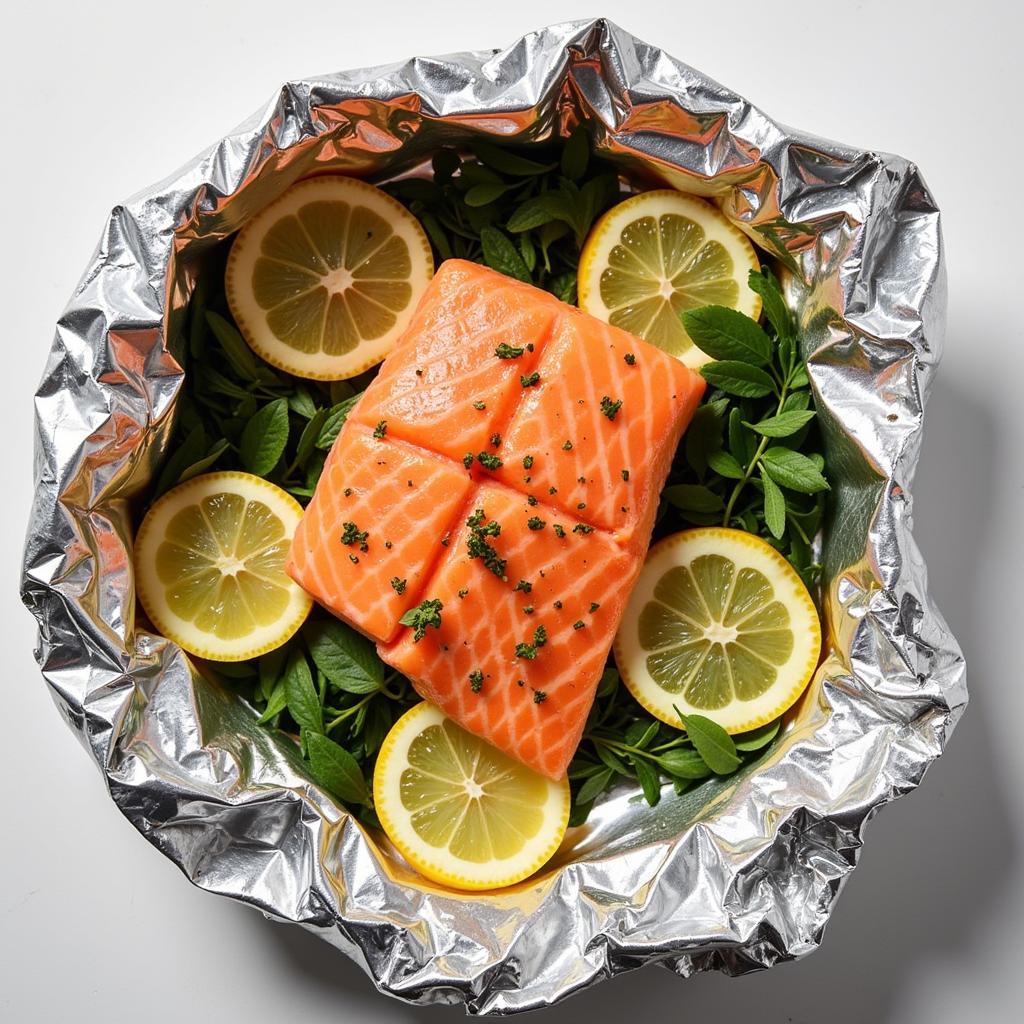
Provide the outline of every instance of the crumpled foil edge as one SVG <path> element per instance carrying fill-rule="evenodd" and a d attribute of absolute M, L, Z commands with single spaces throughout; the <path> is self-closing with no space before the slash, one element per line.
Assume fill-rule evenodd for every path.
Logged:
<path fill-rule="evenodd" d="M 40 624 L 37 658 L 58 708 L 101 770 L 112 799 L 131 822 L 196 884 L 317 932 L 360 964 L 381 991 L 415 1002 L 464 1003 L 470 1013 L 507 1013 L 546 1005 L 612 974 L 657 962 L 684 976 L 710 969 L 741 975 L 816 949 L 838 891 L 856 863 L 864 823 L 883 805 L 918 785 L 967 704 L 964 658 L 927 591 L 926 568 L 912 538 L 910 486 L 920 447 L 923 406 L 938 360 L 946 308 L 939 212 L 915 166 L 898 157 L 855 150 L 789 130 L 713 81 L 603 19 L 555 26 L 526 36 L 506 50 L 424 59 L 286 84 L 265 108 L 171 177 L 113 209 L 100 244 L 60 321 L 36 400 L 36 491 L 24 554 L 23 599 Z M 542 877 L 507 892 L 467 897 L 432 888 L 409 873 L 306 777 L 288 744 L 258 728 L 251 711 L 198 676 L 176 646 L 134 627 L 130 508 L 166 447 L 181 370 L 171 351 L 192 282 L 191 260 L 301 175 L 326 167 L 363 174 L 481 131 L 525 141 L 564 127 L 581 113 L 591 121 L 597 148 L 667 184 L 718 197 L 728 216 L 781 259 L 794 291 L 836 487 L 826 545 L 826 621 L 834 647 L 778 744 L 745 775 L 647 810 L 624 792 L 612 796 Z"/>

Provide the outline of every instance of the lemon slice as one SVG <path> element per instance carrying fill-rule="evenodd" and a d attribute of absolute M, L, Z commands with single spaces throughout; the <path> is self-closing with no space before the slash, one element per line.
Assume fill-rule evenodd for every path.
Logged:
<path fill-rule="evenodd" d="M 195 656 L 217 661 L 236 661 L 255 657 L 283 644 L 296 632 L 311 608 L 311 598 L 285 574 L 284 566 L 291 540 L 303 508 L 280 488 L 256 476 L 239 472 L 221 472 L 198 476 L 172 489 L 151 507 L 137 534 L 135 548 L 136 589 L 146 614 L 161 633 Z"/>
<path fill-rule="evenodd" d="M 374 807 L 385 832 L 407 861 L 428 879 L 459 889 L 476 890 L 500 888 L 520 881 L 539 869 L 557 851 L 567 827 L 571 794 L 566 780 L 553 782 L 461 728 L 430 703 L 424 702 L 411 709 L 395 723 L 382 745 L 374 773 Z"/>
<path fill-rule="evenodd" d="M 793 567 L 767 543 L 745 531 L 705 527 L 671 535 L 651 548 L 613 645 L 620 674 L 632 694 L 652 715 L 672 725 L 681 726 L 673 704 L 684 714 L 706 715 L 732 734 L 754 729 L 776 718 L 792 705 L 812 677 L 820 657 L 821 629 L 814 603 Z"/>
<path fill-rule="evenodd" d="M 433 259 L 428 239 L 416 219 L 403 206 L 382 191 L 355 178 L 326 176 L 299 182 L 252 219 L 238 235 L 229 254 L 225 282 L 228 303 L 243 335 L 255 352 L 272 365 L 302 377 L 325 380 L 350 378 L 383 360 L 406 326 L 433 273 Z"/>
<path fill-rule="evenodd" d="M 681 324 L 680 313 L 709 304 L 728 306 L 756 319 L 761 310 L 761 298 L 747 287 L 748 272 L 760 266 L 751 242 L 711 204 L 672 190 L 658 190 L 634 195 L 603 214 L 584 243 L 578 270 L 579 306 L 589 314 L 647 340 L 695 369 L 710 358 L 696 347 Z"/>

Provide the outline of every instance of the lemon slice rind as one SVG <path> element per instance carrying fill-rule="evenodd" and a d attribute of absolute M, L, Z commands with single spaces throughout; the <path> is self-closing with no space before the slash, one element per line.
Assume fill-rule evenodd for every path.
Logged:
<path fill-rule="evenodd" d="M 312 606 L 312 599 L 282 571 L 280 586 L 289 594 L 285 611 L 273 621 L 241 637 L 225 640 L 181 617 L 170 607 L 166 594 L 167 585 L 160 580 L 157 571 L 157 552 L 166 535 L 168 524 L 182 510 L 212 495 L 229 493 L 260 502 L 280 519 L 289 540 L 303 513 L 302 508 L 292 497 L 272 483 L 254 475 L 235 471 L 225 471 L 197 476 L 173 488 L 154 503 L 141 524 L 135 540 L 135 581 L 137 595 L 149 619 L 160 633 L 186 651 L 201 658 L 216 661 L 240 661 L 259 656 L 280 646 L 293 636 L 306 618 Z"/>
<path fill-rule="evenodd" d="M 652 546 L 629 602 L 613 646 L 616 662 L 623 681 L 636 700 L 655 717 L 677 728 L 681 726 L 675 707 L 684 714 L 700 714 L 714 721 L 731 734 L 739 734 L 769 723 L 789 709 L 805 690 L 819 663 L 821 647 L 821 626 L 814 603 L 795 570 L 776 550 L 758 537 L 740 530 L 712 527 L 681 531 Z M 777 667 L 777 678 L 764 692 L 750 700 L 734 699 L 724 707 L 711 709 L 689 703 L 682 690 L 670 693 L 658 685 L 648 670 L 646 660 L 652 651 L 641 646 L 639 634 L 640 615 L 645 606 L 656 601 L 655 589 L 665 573 L 676 566 L 689 565 L 698 557 L 710 554 L 732 559 L 737 571 L 748 568 L 764 574 L 774 590 L 774 599 L 785 605 L 794 642 L 789 659 Z"/>
<path fill-rule="evenodd" d="M 566 778 L 557 782 L 541 777 L 525 766 L 516 764 L 516 768 L 543 780 L 546 786 L 546 797 L 542 804 L 543 824 L 512 856 L 475 863 L 455 856 L 448 846 L 431 846 L 412 827 L 410 812 L 403 805 L 401 798 L 401 778 L 409 763 L 410 746 L 429 727 L 451 721 L 435 706 L 425 701 L 413 707 L 396 722 L 383 742 L 375 767 L 373 784 L 374 808 L 385 833 L 407 862 L 428 880 L 458 890 L 477 891 L 503 888 L 528 878 L 547 862 L 560 846 L 567 827 L 570 808 L 570 790 Z M 489 749 L 504 758 L 484 740 L 466 734 L 472 742 L 480 744 L 480 757 L 485 758 Z"/>
<path fill-rule="evenodd" d="M 433 255 L 427 236 L 414 216 L 396 200 L 381 190 L 361 180 L 339 175 L 325 175 L 300 181 L 252 218 L 240 231 L 231 248 L 225 274 L 226 296 L 236 323 L 249 346 L 264 360 L 277 368 L 304 378 L 329 381 L 351 378 L 382 361 L 404 331 L 434 271 Z M 396 321 L 385 333 L 373 338 L 364 337 L 348 352 L 333 354 L 322 351 L 304 352 L 286 343 L 270 328 L 267 311 L 262 308 L 253 293 L 253 277 L 257 262 L 263 255 L 262 242 L 273 227 L 308 204 L 322 201 L 341 202 L 368 210 L 384 219 L 394 234 L 406 243 L 411 266 L 409 277 L 396 278 L 410 286 L 410 299 L 400 311 L 390 310 Z M 309 246 L 315 262 L 320 254 L 310 237 Z"/>
<path fill-rule="evenodd" d="M 611 208 L 597 221 L 583 247 L 578 270 L 579 308 L 605 322 L 610 322 L 614 310 L 607 306 L 601 294 L 601 276 L 609 267 L 609 256 L 628 226 L 648 217 L 659 218 L 665 215 L 674 215 L 696 223 L 703 231 L 702 246 L 710 242 L 719 243 L 731 258 L 733 266 L 732 278 L 738 289 L 737 310 L 757 320 L 761 310 L 761 297 L 749 289 L 747 282 L 748 271 L 759 269 L 759 259 L 748 237 L 709 202 L 671 189 L 661 189 L 636 194 Z M 695 370 L 710 359 L 686 337 L 684 350 L 671 353 Z"/>

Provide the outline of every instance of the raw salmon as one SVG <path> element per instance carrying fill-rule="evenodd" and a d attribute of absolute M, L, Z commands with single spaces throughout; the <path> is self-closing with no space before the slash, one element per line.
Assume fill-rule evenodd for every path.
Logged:
<path fill-rule="evenodd" d="M 632 335 L 605 325 L 541 291 L 470 263 L 452 260 L 442 264 L 406 332 L 340 433 L 293 543 L 287 570 L 316 600 L 376 640 L 381 657 L 409 677 L 417 691 L 469 730 L 551 778 L 562 777 L 579 741 L 614 634 L 648 546 L 659 494 L 676 448 L 703 392 L 703 380 L 676 360 Z M 426 599 L 441 601 L 441 624 L 419 635 L 398 623 L 401 615 Z"/>

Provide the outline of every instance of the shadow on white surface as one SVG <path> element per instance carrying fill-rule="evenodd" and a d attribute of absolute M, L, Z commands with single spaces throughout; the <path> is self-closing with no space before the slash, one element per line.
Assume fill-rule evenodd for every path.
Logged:
<path fill-rule="evenodd" d="M 987 405 L 940 374 L 929 409 L 922 464 L 914 488 L 918 542 L 933 566 L 931 590 L 966 652 L 972 680 L 971 704 L 942 760 L 935 765 L 920 790 L 886 808 L 869 828 L 861 862 L 840 899 L 821 949 L 802 961 L 738 979 L 706 974 L 686 981 L 656 967 L 609 980 L 533 1017 L 556 1022 L 623 1020 L 636 1013 L 726 1021 L 742 1019 L 805 1024 L 826 1019 L 832 1024 L 897 1021 L 909 987 L 919 982 L 931 961 L 954 962 L 966 956 L 1020 863 L 1007 811 L 1005 774 L 994 760 L 992 681 L 999 677 L 986 648 L 986 581 L 980 578 L 978 544 L 998 544 L 985 518 L 989 503 L 978 497 L 995 493 L 995 427 Z M 386 1008 L 360 969 L 321 940 L 295 927 L 266 927 L 266 942 L 295 970 L 297 987 L 314 987 L 360 1017 L 364 1011 L 376 1020 L 434 1021 L 460 1010 L 409 1006 L 394 1002 Z M 971 543 L 953 540 L 970 536 Z"/>

